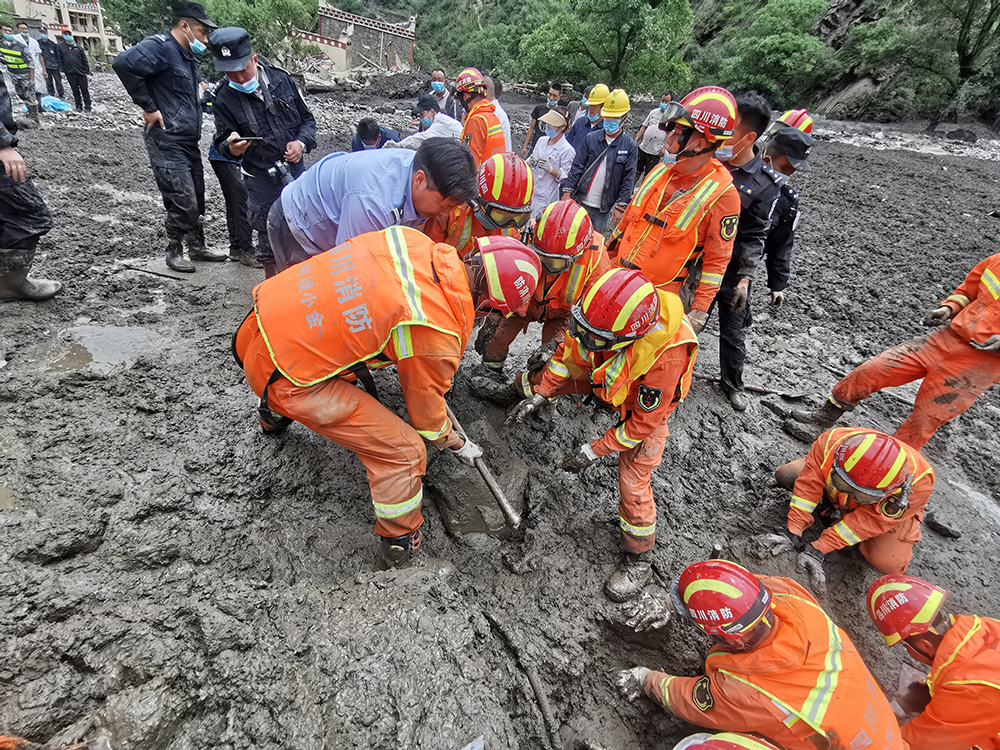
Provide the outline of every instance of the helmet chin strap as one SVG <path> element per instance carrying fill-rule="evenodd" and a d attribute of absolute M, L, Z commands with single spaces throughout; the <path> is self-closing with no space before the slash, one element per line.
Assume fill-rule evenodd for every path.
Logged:
<path fill-rule="evenodd" d="M 682 150 L 676 154 L 676 159 L 691 158 L 716 151 L 716 146 L 712 143 L 706 148 L 698 151 L 685 148 L 691 137 L 695 131 L 693 129 L 689 129 L 682 138 L 677 139 Z"/>

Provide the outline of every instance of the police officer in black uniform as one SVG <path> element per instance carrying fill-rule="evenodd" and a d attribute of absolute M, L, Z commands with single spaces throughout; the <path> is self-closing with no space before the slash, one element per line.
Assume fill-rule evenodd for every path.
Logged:
<path fill-rule="evenodd" d="M 203 168 L 199 146 L 202 118 L 196 55 L 205 51 L 209 31 L 217 27 L 208 18 L 203 6 L 196 2 L 178 2 L 173 5 L 174 25 L 171 31 L 151 36 L 117 55 L 112 65 L 134 102 L 142 108 L 145 125 L 145 141 L 155 179 L 167 211 L 166 226 L 167 241 L 166 262 L 171 269 L 186 272 L 195 272 L 193 260 L 224 261 L 228 255 L 206 249 L 202 219 L 205 206 Z"/>
<path fill-rule="evenodd" d="M 304 171 L 303 154 L 316 147 L 316 122 L 290 75 L 253 53 L 247 31 L 238 27 L 224 27 L 211 32 L 209 43 L 215 56 L 215 68 L 229 77 L 229 85 L 218 89 L 213 108 L 216 126 L 214 145 L 222 156 L 241 159 L 248 197 L 248 216 L 251 226 L 258 231 L 257 258 L 264 266 L 268 278 L 277 272 L 267 232 L 268 212 L 284 187 Z"/>
<path fill-rule="evenodd" d="M 797 192 L 788 184 L 788 180 L 796 171 L 811 172 L 808 156 L 815 141 L 811 136 L 793 127 L 783 127 L 774 132 L 761 157 L 779 174 L 781 186 L 780 194 L 771 217 L 771 227 L 765 245 L 765 259 L 772 305 L 780 306 L 784 301 L 784 293 L 790 276 L 791 254 L 794 242 L 794 233 L 800 217 Z"/>
<path fill-rule="evenodd" d="M 743 381 L 743 369 L 746 356 L 745 340 L 746 332 L 752 321 L 749 299 L 751 280 L 762 258 L 771 214 L 779 194 L 779 175 L 757 155 L 754 144 L 765 132 L 770 122 L 770 108 L 762 96 L 753 91 L 736 97 L 739 119 L 733 138 L 716 153 L 725 160 L 740 196 L 741 210 L 732 256 L 713 306 L 717 305 L 719 310 L 720 337 L 719 350 L 722 388 L 735 410 L 744 411 L 747 407 Z"/>

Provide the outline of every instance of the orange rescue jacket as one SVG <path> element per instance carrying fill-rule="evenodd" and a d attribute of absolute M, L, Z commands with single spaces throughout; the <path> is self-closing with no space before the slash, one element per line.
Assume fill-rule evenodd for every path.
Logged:
<path fill-rule="evenodd" d="M 858 747 L 882 750 L 905 750 L 896 719 L 884 696 L 849 637 L 827 615 L 812 596 L 796 582 L 788 578 L 758 576 L 773 596 L 772 607 L 780 624 L 764 644 L 748 652 L 731 652 L 717 646 L 705 660 L 705 675 L 699 678 L 674 676 L 650 671 L 643 685 L 648 696 L 675 715 L 697 726 L 734 731 L 761 733 L 788 750 L 853 750 Z"/>
<path fill-rule="evenodd" d="M 486 230 L 474 214 L 474 208 L 467 203 L 458 206 L 445 216 L 439 216 L 425 223 L 422 231 L 436 242 L 442 242 L 456 248 L 460 257 L 464 259 L 475 247 L 475 239 L 490 236 L 510 236 L 520 240 L 522 231 L 515 226 L 497 230 Z"/>
<path fill-rule="evenodd" d="M 789 508 L 787 526 L 790 532 L 798 536 L 814 522 L 813 513 L 825 495 L 837 508 L 847 511 L 840 520 L 825 530 L 813 544 L 816 549 L 824 553 L 854 545 L 887 532 L 906 519 L 915 517 L 922 522 L 924 509 L 932 493 L 935 479 L 934 471 L 920 452 L 900 441 L 900 445 L 912 463 L 913 475 L 909 504 L 902 514 L 894 513 L 885 501 L 874 505 L 860 505 L 849 495 L 837 491 L 830 482 L 835 452 L 842 442 L 853 435 L 872 431 L 859 428 L 847 427 L 833 429 L 821 434 L 814 443 L 806 459 L 805 467 L 795 483 Z"/>
<path fill-rule="evenodd" d="M 942 639 L 926 681 L 930 690 L 931 700 L 923 712 L 912 721 L 902 726 L 901 731 L 911 750 L 967 750 L 971 747 L 987 750 L 1000 750 L 1000 621 L 968 615 L 954 615 L 952 626 Z"/>
<path fill-rule="evenodd" d="M 461 134 L 461 140 L 468 145 L 474 157 L 477 167 L 490 157 L 497 154 L 503 154 L 506 150 L 506 144 L 501 123 L 495 112 L 495 106 L 489 101 L 484 99 L 472 107 L 466 116 Z"/>
<path fill-rule="evenodd" d="M 978 264 L 967 276 L 965 280 L 942 304 L 952 307 L 956 313 L 950 324 L 952 330 L 967 342 L 983 343 L 992 336 L 1000 333 L 1000 252 L 987 258 Z"/>
<path fill-rule="evenodd" d="M 596 280 L 614 267 L 605 250 L 603 236 L 595 233 L 593 244 L 563 273 L 555 275 L 544 272 L 524 317 L 537 321 L 568 318 L 572 306 L 579 303 L 591 282 Z"/>
<path fill-rule="evenodd" d="M 639 268 L 656 285 L 677 293 L 689 276 L 695 284 L 693 309 L 707 311 L 720 286 L 731 256 L 740 214 L 740 200 L 728 168 L 713 158 L 699 171 L 689 175 L 675 174 L 674 169 L 661 163 L 645 179 L 626 210 L 612 237 L 617 243 L 612 255 L 624 266 Z"/>

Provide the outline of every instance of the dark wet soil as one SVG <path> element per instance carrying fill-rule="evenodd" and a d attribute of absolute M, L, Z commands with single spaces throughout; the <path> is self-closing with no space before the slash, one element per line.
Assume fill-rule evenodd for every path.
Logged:
<path fill-rule="evenodd" d="M 708 645 L 691 631 L 637 636 L 621 626 L 622 611 L 600 592 L 618 557 L 616 467 L 602 462 L 579 478 L 556 469 L 558 458 L 612 423 L 607 413 L 563 400 L 551 430 L 505 428 L 501 409 L 479 403 L 466 389 L 472 353 L 449 399 L 463 421 L 486 420 L 529 467 L 525 531 L 511 539 L 448 535 L 437 506 L 428 502 L 421 564 L 401 572 L 373 573 L 373 517 L 363 468 L 352 454 L 295 425 L 279 440 L 261 436 L 253 412 L 255 400 L 229 355 L 229 337 L 249 308 L 249 290 L 261 275 L 235 264 L 205 266 L 185 281 L 129 269 L 121 261 L 137 258 L 162 271 L 162 212 L 138 131 L 97 116 L 83 131 L 69 119 L 24 135 L 22 152 L 56 217 L 56 228 L 43 242 L 35 273 L 65 281 L 65 293 L 47 304 L 4 304 L 0 313 L 0 731 L 42 741 L 84 732 L 107 747 L 170 750 L 258 748 L 460 748 L 483 734 L 487 748 L 540 748 L 551 742 L 526 672 L 534 670 L 549 700 L 562 747 L 668 748 L 689 729 L 643 700 L 625 704 L 612 683 L 616 670 L 640 664 L 695 675 Z M 974 264 L 996 250 L 999 163 L 826 143 L 816 149 L 814 174 L 795 179 L 804 205 L 792 285 L 782 310 L 767 309 L 763 279 L 757 283 L 748 382 L 791 392 L 826 393 L 841 371 L 920 331 L 920 314 L 948 294 Z M 664 461 L 653 477 L 660 517 L 655 566 L 659 586 L 720 542 L 733 558 L 758 571 L 798 577 L 791 554 L 760 563 L 743 543 L 748 535 L 781 528 L 788 497 L 771 479 L 773 469 L 807 450 L 782 432 L 779 417 L 759 399 L 738 416 L 712 384 L 699 382 L 674 416 Z M 949 541 L 926 529 L 910 569 L 950 588 L 956 610 L 1000 616 L 993 551 L 1000 540 L 999 396 L 996 388 L 932 439 L 925 450 L 940 477 L 930 508 L 964 535 Z M 853 554 L 832 557 L 826 607 L 858 644 L 882 685 L 892 689 L 904 655 L 884 648 L 865 615 L 863 591 L 877 575 Z M 893 430 L 907 408 L 881 394 L 854 412 L 857 423 Z M 209 171 L 210 241 L 226 246 L 221 195 Z M 698 371 L 717 372 L 716 345 L 706 334 Z M 379 373 L 391 409 L 404 409 L 392 373 Z M 522 362 L 539 334 L 533 330 L 517 350 Z M 347 145 L 326 136 L 321 151 Z M 529 108 L 516 104 L 511 116 L 522 121 Z M 792 403 L 766 396 L 780 410 Z"/>

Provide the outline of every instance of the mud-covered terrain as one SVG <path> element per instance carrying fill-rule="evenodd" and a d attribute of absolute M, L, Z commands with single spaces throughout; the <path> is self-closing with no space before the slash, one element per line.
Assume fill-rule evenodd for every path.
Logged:
<path fill-rule="evenodd" d="M 708 642 L 671 624 L 663 634 L 636 636 L 622 626 L 622 610 L 600 592 L 619 555 L 616 468 L 608 459 L 579 477 L 555 469 L 559 456 L 610 425 L 608 414 L 564 399 L 550 430 L 503 427 L 503 411 L 473 399 L 466 385 L 477 355 L 468 354 L 449 399 L 460 419 L 485 419 L 529 467 L 525 531 L 511 539 L 448 536 L 433 500 L 427 501 L 421 562 L 405 571 L 373 573 L 374 521 L 363 467 L 352 454 L 295 425 L 278 440 L 259 434 L 254 400 L 229 352 L 230 335 L 249 309 L 249 290 L 262 274 L 232 263 L 205 266 L 184 280 L 164 276 L 162 212 L 134 115 L 121 99 L 103 113 L 47 119 L 45 128 L 22 133 L 22 153 L 56 217 L 56 228 L 42 243 L 35 273 L 64 281 L 65 292 L 45 304 L 11 303 L 0 308 L 0 731 L 54 744 L 86 734 L 94 747 L 134 750 L 392 748 L 460 749 L 482 734 L 487 748 L 668 748 L 689 729 L 643 700 L 628 705 L 613 686 L 616 670 L 640 664 L 695 675 Z M 949 293 L 978 261 L 997 250 L 1000 162 L 865 148 L 825 139 L 814 151 L 815 173 L 795 177 L 803 205 L 792 285 L 783 309 L 767 308 L 763 278 L 756 284 L 748 382 L 791 393 L 827 393 L 836 374 L 921 331 L 920 315 Z M 673 417 L 664 461 L 653 477 L 659 512 L 656 571 L 661 586 L 720 542 L 730 557 L 762 572 L 797 576 L 791 553 L 761 563 L 745 541 L 752 534 L 781 528 L 789 495 L 774 486 L 772 469 L 808 449 L 782 432 L 779 412 L 799 403 L 768 395 L 737 415 L 715 386 L 700 380 Z M 995 564 L 1000 519 L 1000 392 L 996 388 L 932 439 L 925 450 L 939 477 L 930 508 L 963 535 L 950 541 L 925 528 L 910 570 L 949 587 L 956 609 L 997 617 L 1000 611 Z M 831 556 L 826 607 L 859 645 L 883 687 L 893 690 L 905 655 L 885 648 L 865 614 L 863 593 L 876 575 L 855 553 Z M 321 151 L 344 147 L 358 104 L 310 96 L 321 115 Z M 859 424 L 894 430 L 908 407 L 880 394 L 854 412 Z M 206 162 L 212 245 L 226 247 L 222 196 Z M 696 370 L 718 372 L 711 323 Z M 404 413 L 392 372 L 377 374 L 390 407 Z M 552 741 L 529 675 L 551 705 Z M 508 108 L 523 139 L 528 105 Z M 109 97 L 116 87 L 98 75 L 95 87 Z M 531 336 L 518 349 L 521 360 L 536 342 Z M 407 100 L 389 118 L 406 121 Z"/>

